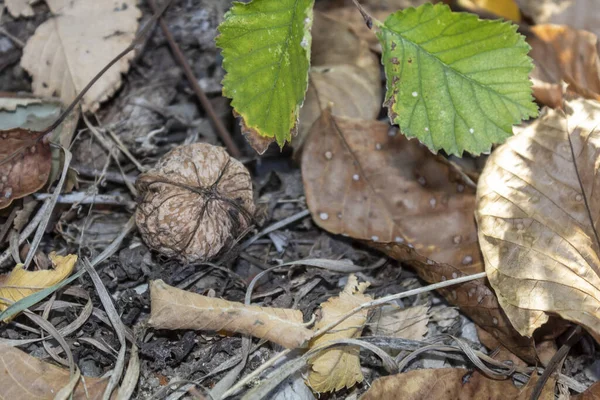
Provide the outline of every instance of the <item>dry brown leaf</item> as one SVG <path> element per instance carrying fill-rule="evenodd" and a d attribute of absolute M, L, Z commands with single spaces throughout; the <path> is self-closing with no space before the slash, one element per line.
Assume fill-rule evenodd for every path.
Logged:
<path fill-rule="evenodd" d="M 252 335 L 259 338 L 263 338 L 288 348 L 298 348 L 309 342 L 313 332 L 304 326 L 302 312 L 298 310 L 254 306 L 205 296 L 171 287 L 161 280 L 151 281 L 151 313 L 149 324 L 157 329 L 189 329 L 233 332 Z"/>
<path fill-rule="evenodd" d="M 354 345 L 327 349 L 319 353 L 308 361 L 311 366 L 307 383 L 313 390 L 320 393 L 339 390 L 345 387 L 349 388 L 364 379 L 360 367 L 359 353 L 360 349 Z M 347 284 L 339 296 L 329 299 L 321 305 L 321 318 L 315 325 L 314 329 L 318 330 L 337 320 L 356 307 L 373 300 L 368 296 L 363 294 L 369 284 L 365 282 L 359 284 L 357 279 L 354 275 L 350 275 Z M 333 340 L 359 337 L 367 320 L 368 310 L 361 310 L 339 324 L 328 333 L 322 335 L 310 343 L 310 348 L 315 349 Z"/>
<path fill-rule="evenodd" d="M 22 399 L 53 400 L 59 391 L 69 383 L 70 379 L 69 369 L 64 369 L 42 361 L 16 348 L 0 344 L 0 399 Z M 73 400 L 99 400 L 103 398 L 103 394 L 109 379 L 89 377 L 81 377 L 85 379 L 85 385 L 81 378 L 73 393 Z"/>
<path fill-rule="evenodd" d="M 429 321 L 428 311 L 430 307 L 422 305 L 406 308 L 401 308 L 396 305 L 386 305 L 375 310 L 369 324 L 369 328 L 373 335 L 403 338 L 417 340 L 422 340 L 428 331 L 427 325 Z"/>
<path fill-rule="evenodd" d="M 8 275 L 0 275 L 0 311 L 4 310 L 13 303 L 36 292 L 59 283 L 71 274 L 77 260 L 77 255 L 60 256 L 53 252 L 49 255 L 55 269 L 46 270 L 30 271 L 23 269 L 23 264 L 18 264 Z"/>
<path fill-rule="evenodd" d="M 566 120 L 561 112 L 550 110 L 521 133 L 511 138 L 491 155 L 479 179 L 477 216 L 481 247 L 484 255 L 486 272 L 502 306 L 514 326 L 521 334 L 529 336 L 547 321 L 552 314 L 585 326 L 600 342 L 600 245 L 595 227 L 600 219 L 600 197 L 593 193 L 600 180 L 600 132 L 597 128 L 597 121 L 600 116 L 600 103 L 588 100 L 577 100 L 566 104 Z"/>
<path fill-rule="evenodd" d="M 571 400 L 600 400 L 600 382 L 596 382 L 586 390 L 582 393 L 570 397 Z"/>
<path fill-rule="evenodd" d="M 598 53 L 598 37 L 590 32 L 572 29 L 567 26 L 551 25 L 539 25 L 532 27 L 532 35 L 528 37 L 528 42 L 532 47 L 530 54 L 534 61 L 535 67 L 531 74 L 534 94 L 539 101 L 553 108 L 562 106 L 563 98 L 563 81 L 568 84 L 569 98 L 578 95 L 590 99 L 600 100 L 600 59 Z"/>
<path fill-rule="evenodd" d="M 308 205 L 316 223 L 327 231 L 361 240 L 397 259 L 410 263 L 427 282 L 433 283 L 483 271 L 483 261 L 480 254 L 474 217 L 475 203 L 474 191 L 446 161 L 432 154 L 416 140 L 410 141 L 385 123 L 336 117 L 325 111 L 313 127 L 302 158 L 302 171 Z M 531 341 L 517 334 L 502 311 L 493 293 L 481 279 L 439 291 L 451 302 L 457 305 L 479 325 L 495 336 L 509 349 L 530 362 L 536 361 Z"/>
<path fill-rule="evenodd" d="M 131 43 L 135 36 L 141 14 L 134 0 L 109 0 L 105 1 L 89 0 L 45 0 L 50 9 L 55 15 L 38 27 L 24 48 L 20 65 L 33 76 L 32 87 L 33 93 L 40 96 L 57 96 L 68 105 L 98 72 Z M 130 52 L 119 60 L 114 66 L 105 73 L 83 98 L 82 105 L 84 111 L 95 111 L 101 102 L 107 100 L 121 85 L 121 74 L 127 72 L 130 60 L 134 57 L 134 53 Z"/>
<path fill-rule="evenodd" d="M 305 141 L 308 131 L 323 109 L 331 104 L 333 115 L 352 116 L 357 118 L 370 119 L 376 118 L 380 111 L 382 102 L 382 87 L 380 83 L 380 63 L 376 56 L 369 50 L 368 44 L 356 36 L 345 23 L 339 22 L 315 10 L 312 31 L 311 68 L 309 74 L 309 84 L 304 104 L 300 112 L 298 137 L 294 141 L 294 146 L 300 149 Z"/>
<path fill-rule="evenodd" d="M 483 11 L 483 13 L 488 13 L 519 23 L 521 20 L 521 15 L 518 7 L 514 0 L 458 0 L 458 4 L 470 11 L 475 13 Z"/>
<path fill-rule="evenodd" d="M 509 399 L 522 400 L 529 400 L 534 386 L 537 381 L 537 376 L 532 377 L 526 386 L 522 388 L 516 387 L 510 379 L 504 380 L 497 380 L 489 378 L 480 373 L 460 368 L 446 368 L 442 369 L 422 369 L 380 378 L 374 381 L 370 389 L 359 400 L 390 400 L 394 399 L 413 400 L 447 399 L 464 400 L 474 400 L 478 399 L 499 400 Z M 545 386 L 539 398 L 543 400 L 554 400 L 554 387 L 555 381 L 551 379 Z"/>
<path fill-rule="evenodd" d="M 0 140 L 2 144 L 0 148 L 0 209 L 7 207 L 15 200 L 26 196 L 42 188 L 48 180 L 51 168 L 51 151 L 49 142 L 44 139 L 38 140 L 39 132 L 30 131 L 25 129 L 16 128 L 8 130 L 0 131 Z"/>
<path fill-rule="evenodd" d="M 39 0 L 5 0 L 5 4 L 8 10 L 12 17 L 16 18 L 21 17 L 30 17 L 34 15 L 34 11 L 31 6 Z"/>
<path fill-rule="evenodd" d="M 536 24 L 549 24 L 566 25 L 576 29 L 589 31 L 600 36 L 600 3 L 596 0 L 516 0 L 522 12 L 533 19 Z"/>

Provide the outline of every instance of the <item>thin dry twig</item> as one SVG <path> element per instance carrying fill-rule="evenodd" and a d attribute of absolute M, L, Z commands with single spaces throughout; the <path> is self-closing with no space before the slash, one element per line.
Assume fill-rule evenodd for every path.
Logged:
<path fill-rule="evenodd" d="M 216 113 L 210 101 L 200 86 L 186 58 L 175 41 L 168 27 L 163 18 L 159 18 L 159 23 L 167 40 L 175 58 L 183 69 L 187 79 L 199 101 L 209 117 L 219 136 L 232 156 L 238 159 L 243 155 L 233 140 L 229 132 L 225 127 L 223 123 Z M 151 9 L 156 13 L 157 7 L 154 0 L 148 0 Z"/>

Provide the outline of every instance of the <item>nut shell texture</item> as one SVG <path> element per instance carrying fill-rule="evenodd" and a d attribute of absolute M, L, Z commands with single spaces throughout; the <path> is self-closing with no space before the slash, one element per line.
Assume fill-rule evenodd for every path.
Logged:
<path fill-rule="evenodd" d="M 245 167 L 238 161 L 230 157 L 223 148 L 201 143 L 176 147 L 160 159 L 155 167 L 139 176 L 136 184 L 142 199 L 136 211 L 136 222 L 144 240 L 149 247 L 167 256 L 189 262 L 209 260 L 223 249 L 227 249 L 236 237 L 250 225 L 254 211 L 254 207 L 251 178 Z"/>

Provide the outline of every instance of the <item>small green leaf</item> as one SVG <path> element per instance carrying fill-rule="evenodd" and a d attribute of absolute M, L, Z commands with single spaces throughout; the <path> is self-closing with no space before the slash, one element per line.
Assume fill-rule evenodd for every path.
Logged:
<path fill-rule="evenodd" d="M 383 48 L 382 58 L 388 83 L 386 99 L 390 120 L 398 125 L 407 137 L 416 137 L 433 151 L 444 149 L 447 153 L 461 156 L 464 150 L 476 154 L 489 151 L 493 143 L 501 143 L 512 134 L 512 125 L 537 114 L 537 108 L 531 94 L 531 83 L 528 76 L 533 65 L 527 54 L 530 48 L 522 36 L 516 32 L 516 25 L 500 21 L 479 20 L 475 15 L 464 13 L 453 13 L 445 4 L 425 5 L 396 12 L 388 17 L 384 23 L 378 22 L 378 36 Z"/>
<path fill-rule="evenodd" d="M 223 94 L 231 99 L 234 110 L 242 119 L 242 127 L 246 134 L 250 135 L 249 140 L 258 151 L 266 149 L 263 143 L 275 140 L 281 147 L 296 133 L 299 109 L 304 99 L 307 88 L 311 41 L 310 30 L 312 23 L 312 7 L 315 0 L 254 0 L 247 4 L 235 2 L 230 10 L 226 13 L 224 22 L 219 26 L 220 34 L 215 42 L 222 49 L 223 66 L 227 73 L 223 81 Z M 262 143 L 260 150 L 254 145 L 257 141 Z"/>

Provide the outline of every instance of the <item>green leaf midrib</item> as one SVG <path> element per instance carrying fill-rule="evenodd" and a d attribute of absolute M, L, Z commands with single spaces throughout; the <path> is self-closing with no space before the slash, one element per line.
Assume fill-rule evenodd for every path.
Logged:
<path fill-rule="evenodd" d="M 270 93 L 269 104 L 263 120 L 263 124 L 265 124 L 270 114 L 275 89 L 279 80 L 280 75 L 282 67 L 283 57 L 287 52 L 289 48 L 290 41 L 293 34 L 293 26 L 294 26 L 298 3 L 301 0 L 295 0 L 292 14 L 288 28 L 288 34 L 286 38 L 284 47 L 279 58 L 278 67 L 274 84 L 271 88 Z M 283 144 L 285 141 L 285 137 L 281 138 L 276 133 L 276 138 L 279 144 Z M 295 70 L 298 66 L 292 66 L 291 70 Z M 297 75 L 294 71 L 293 75 Z"/>
<path fill-rule="evenodd" d="M 417 54 L 421 53 L 421 52 L 438 62 L 444 68 L 444 78 L 446 83 L 445 88 L 448 92 L 450 97 L 452 98 L 447 83 L 447 70 L 450 70 L 468 81 L 470 85 L 477 84 L 477 86 L 485 90 L 493 93 L 515 105 L 519 109 L 523 109 L 524 107 L 515 101 L 496 91 L 485 86 L 476 80 L 451 67 L 450 64 L 445 63 L 433 54 L 424 49 L 421 44 L 418 44 L 408 39 L 401 34 L 395 31 L 383 24 L 383 26 L 392 34 L 397 36 L 401 40 L 403 47 L 405 43 L 413 46 L 418 51 Z M 491 49 L 454 61 L 454 63 L 489 52 L 493 52 L 500 49 Z M 452 48 L 443 51 L 455 51 L 460 48 L 477 42 L 477 41 Z M 500 33 L 495 34 L 479 41 L 491 39 L 503 35 Z M 482 114 L 497 127 L 503 130 L 505 130 L 499 127 L 484 113 Z M 514 67 L 501 67 L 495 69 L 514 69 Z M 419 76 L 421 76 L 421 66 L 418 62 Z M 440 35 L 439 35 L 427 41 L 439 39 Z M 400 76 L 402 76 L 404 66 L 403 62 Z M 419 79 L 420 88 L 422 88 L 422 80 Z M 414 29 L 420 27 L 420 24 L 410 29 Z M 431 18 L 433 19 L 423 22 L 423 24 L 432 20 L 436 18 Z M 401 33 L 405 33 L 411 30 L 407 30 Z M 426 102 L 424 102 L 426 110 L 427 109 Z M 507 84 L 507 82 L 502 82 L 502 84 Z M 429 132 L 429 136 L 431 137 L 431 132 Z M 487 72 L 487 70 L 482 71 L 483 72 Z"/>

